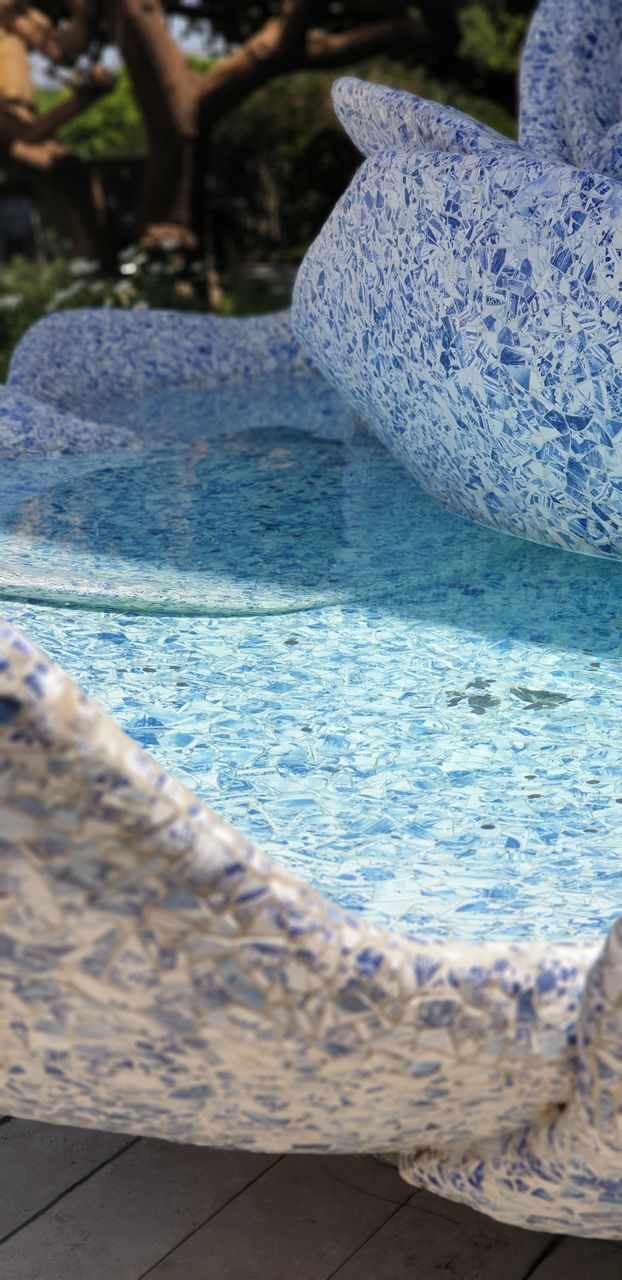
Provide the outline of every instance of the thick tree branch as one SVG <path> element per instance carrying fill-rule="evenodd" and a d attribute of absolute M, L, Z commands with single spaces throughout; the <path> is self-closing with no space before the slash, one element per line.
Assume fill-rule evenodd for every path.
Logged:
<path fill-rule="evenodd" d="M 389 20 L 356 28 L 343 32 L 335 33 L 318 30 L 309 31 L 306 42 L 305 67 L 311 69 L 338 67 L 380 53 L 402 53 L 415 50 L 422 53 L 426 52 L 429 42 L 426 26 L 418 18 L 406 18 Z"/>
<path fill-rule="evenodd" d="M 320 0 L 286 0 L 283 6 L 281 20 L 280 47 L 284 51 L 291 50 L 293 54 L 297 49 L 304 50 L 306 34 L 311 24 L 325 6 Z"/>
<path fill-rule="evenodd" d="M 67 158 L 67 149 L 51 138 L 45 142 L 34 144 L 20 140 L 13 141 L 9 152 L 11 160 L 27 166 L 41 173 L 49 173 Z M 0 141 L 4 144 L 4 121 L 0 118 Z"/>
<path fill-rule="evenodd" d="M 0 27 L 20 37 L 28 48 L 41 54 L 57 65 L 72 66 L 88 48 L 93 36 L 95 21 L 92 0 L 70 0 L 71 17 L 60 26 L 54 26 L 46 15 L 38 9 L 31 7 L 23 0 L 0 0 Z"/>
<path fill-rule="evenodd" d="M 111 36 L 126 64 L 146 128 L 154 147 L 169 137 L 191 134 L 200 78 L 188 65 L 184 54 L 168 27 L 165 14 L 158 0 L 104 0 L 108 28 Z"/>
<path fill-rule="evenodd" d="M 353 28 L 347 31 L 336 33 L 315 29 L 306 31 L 303 40 L 294 46 L 284 40 L 284 15 L 268 21 L 249 41 L 202 76 L 201 98 L 203 118 L 213 124 L 244 100 L 249 93 L 281 74 L 298 70 L 339 67 L 379 52 L 402 52 L 407 49 L 425 52 L 429 44 L 426 25 L 417 18 L 395 19 Z M 307 4 L 304 11 L 309 17 L 313 4 Z"/>
<path fill-rule="evenodd" d="M 67 123 L 88 108 L 94 100 L 112 89 L 116 78 L 103 67 L 94 67 L 87 82 L 79 85 L 71 96 L 42 115 L 33 117 L 29 120 L 15 114 L 10 108 L 6 100 L 0 99 L 0 141 L 4 144 L 23 143 L 30 147 L 36 147 L 51 140 L 61 126 Z"/>
<path fill-rule="evenodd" d="M 326 6 L 326 0 L 286 0 L 282 7 L 281 15 L 272 20 L 280 24 L 282 35 L 281 43 L 292 45 L 301 43 L 305 33 L 309 28 L 321 15 Z M 170 0 L 167 4 L 167 14 L 186 18 L 194 22 L 202 20 L 210 21 L 213 11 L 208 0 L 204 0 L 200 3 L 194 4 L 189 0 Z"/>
<path fill-rule="evenodd" d="M 202 76 L 202 98 L 209 96 L 211 109 L 223 114 L 255 88 L 284 71 L 298 69 L 306 65 L 307 55 L 306 47 L 309 25 L 318 10 L 324 7 L 320 0 L 287 0 L 278 16 L 272 17 L 239 48 Z"/>

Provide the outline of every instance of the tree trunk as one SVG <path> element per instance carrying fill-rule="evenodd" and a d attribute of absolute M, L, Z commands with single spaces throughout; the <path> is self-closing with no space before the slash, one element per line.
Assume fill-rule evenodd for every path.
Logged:
<path fill-rule="evenodd" d="M 208 169 L 211 133 L 216 124 L 256 89 L 280 74 L 296 70 L 340 66 L 379 50 L 401 53 L 407 44 L 423 46 L 424 28 L 417 16 L 386 20 L 338 34 L 310 29 L 310 22 L 318 10 L 317 0 L 284 0 L 279 14 L 272 17 L 242 45 L 202 76 L 189 67 L 180 47 L 172 35 L 159 0 L 103 0 L 109 34 L 126 64 L 146 130 L 148 141 L 142 220 L 141 244 L 154 251 L 172 241 L 189 256 L 201 252 L 206 266 L 207 290 L 213 299 L 217 292 L 214 258 L 205 251 L 205 182 Z"/>
<path fill-rule="evenodd" d="M 66 153 L 57 157 L 49 166 L 34 170 L 30 166 L 30 178 L 39 189 L 59 228 L 68 236 L 76 256 L 99 262 L 106 272 L 116 269 L 116 247 L 109 227 L 105 197 L 100 179 L 91 173 L 86 165 L 77 158 Z"/>
<path fill-rule="evenodd" d="M 193 223 L 193 201 L 200 77 L 188 67 L 185 57 L 169 30 L 165 16 L 157 0 L 107 0 L 107 13 L 110 32 L 126 64 L 146 129 L 149 147 L 146 165 L 142 221 L 142 241 L 151 249 L 171 238 L 177 240 L 185 250 L 191 251 L 197 244 Z"/>
<path fill-rule="evenodd" d="M 193 212 L 196 166 L 196 138 L 187 132 L 176 134 L 171 130 L 165 140 L 161 140 L 157 153 L 148 155 L 146 163 L 142 213 L 140 221 L 142 229 L 141 242 L 148 249 L 166 246 L 166 241 L 174 241 L 181 250 L 190 253 L 198 248 L 199 242 L 193 222 Z"/>
<path fill-rule="evenodd" d="M 76 112 L 75 100 L 71 100 L 48 117 L 37 117 L 28 51 L 22 37 L 0 29 L 0 149 L 4 151 L 11 166 L 43 193 L 59 224 L 71 240 L 76 254 L 110 264 L 114 253 L 109 233 L 105 201 L 100 186 L 83 163 L 72 155 L 49 132 Z"/>

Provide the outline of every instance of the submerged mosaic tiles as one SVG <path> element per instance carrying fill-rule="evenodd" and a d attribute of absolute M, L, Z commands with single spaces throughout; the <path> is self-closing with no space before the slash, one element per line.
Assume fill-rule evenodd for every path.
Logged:
<path fill-rule="evenodd" d="M 567 934 L 606 928 L 617 912 L 619 603 L 618 566 L 502 539 L 416 499 L 390 458 L 355 428 L 340 392 L 435 494 L 464 512 L 532 539 L 618 554 L 620 234 L 615 78 L 619 4 L 544 1 L 527 42 L 521 147 L 446 109 L 347 80 L 336 89 L 338 111 L 369 158 L 302 268 L 293 314 L 300 338 L 339 387 L 335 393 L 302 353 L 286 315 L 241 323 L 162 315 L 63 314 L 35 328 L 20 347 L 0 403 L 0 450 L 14 484 L 4 485 L 0 537 L 6 580 L 7 610 L 100 695 L 139 741 L 132 741 L 12 624 L 0 626 L 0 1103 L 13 1114 L 262 1150 L 400 1150 L 404 1177 L 526 1227 L 620 1238 L 622 1198 L 622 933 L 616 921 L 606 941 L 550 941 L 564 911 Z M 440 941 L 407 935 L 440 922 L 449 934 L 525 932 L 523 941 Z M 244 477 L 256 544 L 235 550 L 234 496 Z M 217 473 L 228 522 L 224 555 L 205 509 Z M 168 762 L 237 823 L 233 830 L 159 763 Z M 177 486 L 178 506 L 158 504 L 161 476 Z M 283 561 L 275 581 L 258 549 L 262 540 Z M 258 511 L 279 505 L 284 521 L 276 532 Z M 170 417 L 170 391 L 193 408 Z M 123 507 L 140 527 L 132 548 Z M 77 607 L 56 608 L 64 589 Z M 541 107 L 551 127 L 537 132 Z"/>
<path fill-rule="evenodd" d="M 421 935 L 469 938 L 599 936 L 620 910 L 622 795 L 620 772 L 622 579 L 616 566 L 510 540 L 448 513 L 444 518 L 382 446 L 362 431 L 346 445 L 281 431 L 254 431 L 216 440 L 215 452 L 197 455 L 195 444 L 143 451 L 140 467 L 113 464 L 72 480 L 72 463 L 44 489 L 41 459 L 33 465 L 37 494 L 14 501 L 0 479 L 0 588 L 6 614 L 60 663 L 143 748 L 249 838 L 333 900 L 378 924 Z M 180 395 L 176 422 L 202 421 L 196 394 L 186 407 Z M 107 613 L 97 610 L 107 565 Z M 39 598 L 45 606 L 16 604 L 20 593 Z M 64 594 L 86 608 L 59 609 Z"/>

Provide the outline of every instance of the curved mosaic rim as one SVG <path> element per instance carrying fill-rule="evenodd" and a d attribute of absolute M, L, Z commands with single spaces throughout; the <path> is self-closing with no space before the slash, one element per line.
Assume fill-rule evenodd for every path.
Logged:
<path fill-rule="evenodd" d="M 401 1172 L 410 1180 L 524 1226 L 618 1236 L 619 1105 L 622 929 L 616 925 L 605 947 L 437 944 L 388 933 L 342 912 L 247 843 L 150 759 L 57 667 L 6 623 L 0 633 L 0 856 L 3 898 L 0 917 L 2 1105 L 14 1115 L 156 1135 L 170 1139 L 267 1150 L 402 1151 Z"/>

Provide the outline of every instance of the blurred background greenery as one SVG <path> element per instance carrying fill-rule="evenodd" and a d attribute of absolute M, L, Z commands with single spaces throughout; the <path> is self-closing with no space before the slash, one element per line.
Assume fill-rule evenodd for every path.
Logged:
<path fill-rule="evenodd" d="M 0 0 L 0 375 L 5 377 L 10 353 L 22 332 L 42 314 L 67 306 L 157 306 L 250 313 L 286 305 L 297 263 L 361 161 L 334 119 L 329 89 L 336 75 L 351 73 L 455 105 L 510 136 L 515 132 L 516 65 L 534 0 L 421 0 L 417 6 L 398 0 L 137 0 L 45 0 L 36 10 L 25 0 Z"/>

